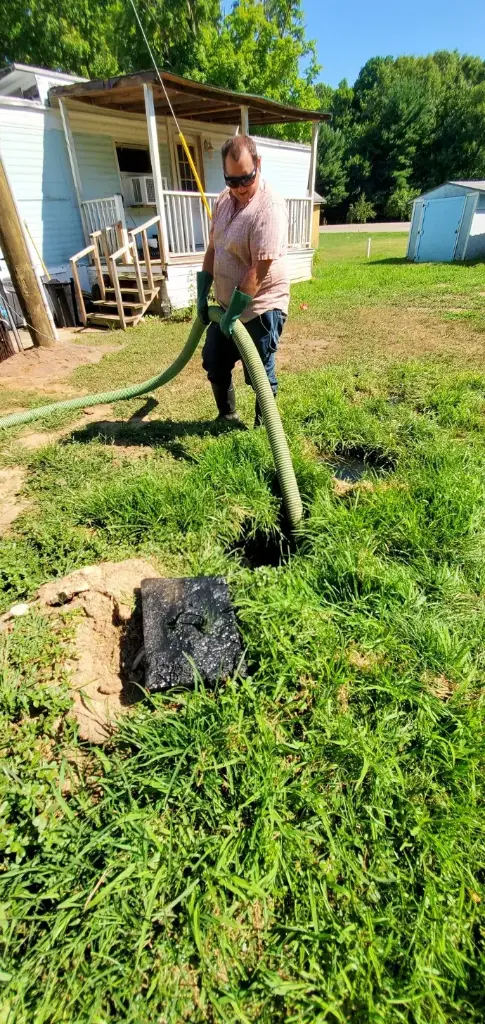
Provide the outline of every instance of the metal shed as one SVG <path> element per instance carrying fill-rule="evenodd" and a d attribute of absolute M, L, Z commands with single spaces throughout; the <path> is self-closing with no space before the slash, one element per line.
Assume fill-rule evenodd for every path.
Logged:
<path fill-rule="evenodd" d="M 485 257 L 485 181 L 450 181 L 422 195 L 414 201 L 407 253 L 408 259 L 418 262 L 447 262 Z"/>

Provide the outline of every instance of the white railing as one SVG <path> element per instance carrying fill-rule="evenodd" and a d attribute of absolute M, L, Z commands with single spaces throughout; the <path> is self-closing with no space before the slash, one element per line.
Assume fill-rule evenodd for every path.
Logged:
<path fill-rule="evenodd" d="M 170 254 L 181 256 L 187 256 L 204 252 L 208 244 L 210 227 L 207 212 L 198 192 L 164 191 L 165 215 L 169 249 Z M 205 194 L 211 211 L 217 194 Z"/>
<path fill-rule="evenodd" d="M 127 235 L 119 234 L 126 231 L 126 223 L 121 194 L 109 197 L 81 202 L 82 211 L 86 226 L 89 235 L 96 231 L 107 231 L 110 252 L 117 250 L 119 246 L 127 241 Z"/>
<path fill-rule="evenodd" d="M 160 217 L 157 215 L 130 232 L 131 238 L 114 252 L 110 254 L 107 249 L 107 230 L 98 230 L 91 233 L 91 245 L 71 257 L 70 262 L 81 322 L 86 326 L 88 321 L 77 264 L 80 260 L 88 258 L 94 262 L 101 299 L 106 301 L 106 287 L 101 260 L 100 245 L 105 257 L 107 271 L 115 297 L 118 318 L 122 329 L 126 330 L 125 304 L 122 297 L 123 290 L 118 274 L 117 263 L 120 259 L 125 263 L 134 263 L 134 273 L 137 284 L 139 303 L 145 307 L 152 301 L 154 295 L 159 289 L 155 286 L 148 244 L 147 230 L 155 226 L 160 227 Z M 140 262 L 137 245 L 137 235 L 141 235 L 141 241 L 145 262 L 144 268 Z M 149 294 L 146 293 L 143 275 L 143 268 L 147 278 Z"/>
<path fill-rule="evenodd" d="M 307 248 L 311 247 L 312 225 L 313 200 L 310 198 L 286 199 L 288 214 L 288 248 Z"/>
<path fill-rule="evenodd" d="M 186 257 L 191 255 L 202 254 L 207 246 L 210 228 L 209 221 L 205 207 L 197 192 L 164 191 L 165 216 L 170 256 Z M 309 248 L 311 244 L 313 202 L 311 198 L 286 199 L 288 214 L 288 248 Z M 211 211 L 218 194 L 206 194 Z"/>

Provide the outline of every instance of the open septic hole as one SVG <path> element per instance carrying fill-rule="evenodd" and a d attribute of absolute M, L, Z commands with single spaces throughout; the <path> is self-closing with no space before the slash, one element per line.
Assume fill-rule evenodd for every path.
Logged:
<path fill-rule="evenodd" d="M 379 477 L 384 476 L 395 469 L 395 462 L 391 457 L 375 451 L 368 451 L 363 448 L 355 448 L 338 451 L 331 455 L 323 457 L 319 460 L 333 470 L 333 476 L 337 479 L 352 483 L 357 483 L 369 472 Z"/>
<path fill-rule="evenodd" d="M 292 544 L 285 533 L 279 532 L 267 533 L 260 529 L 254 532 L 247 525 L 242 531 L 237 541 L 228 549 L 228 554 L 238 556 L 246 567 L 254 569 L 265 566 L 278 567 L 287 561 L 292 549 Z"/>

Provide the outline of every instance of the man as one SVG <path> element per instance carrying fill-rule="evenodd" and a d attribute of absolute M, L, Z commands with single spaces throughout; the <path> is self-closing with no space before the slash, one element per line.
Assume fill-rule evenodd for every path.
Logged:
<path fill-rule="evenodd" d="M 223 170 L 227 187 L 219 196 L 214 206 L 210 237 L 201 272 L 197 276 L 197 312 L 203 322 L 208 323 L 208 295 L 214 279 L 216 301 L 225 310 L 219 325 L 210 323 L 203 351 L 203 365 L 211 384 L 220 419 L 236 419 L 236 399 L 231 372 L 240 356 L 232 336 L 237 318 L 243 322 L 258 350 L 275 396 L 278 388 L 275 366 L 275 356 L 280 336 L 287 317 L 289 300 L 289 277 L 286 262 L 287 240 L 287 214 L 285 201 L 261 179 L 261 160 L 258 156 L 254 140 L 248 136 L 237 135 L 226 141 L 222 149 Z M 255 426 L 261 423 L 261 413 L 256 401 Z"/>

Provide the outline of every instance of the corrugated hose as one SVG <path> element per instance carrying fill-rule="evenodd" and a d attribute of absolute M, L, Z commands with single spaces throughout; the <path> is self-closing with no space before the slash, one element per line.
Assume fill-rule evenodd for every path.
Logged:
<path fill-rule="evenodd" d="M 258 400 L 270 445 L 287 517 L 291 528 L 295 528 L 302 518 L 302 503 L 288 445 L 272 390 L 258 352 L 248 332 L 241 322 L 236 322 L 233 337 L 248 372 Z M 0 428 L 23 425 L 63 410 L 73 410 L 135 398 L 159 388 L 168 383 L 177 376 L 193 356 L 206 328 L 200 319 L 196 317 L 184 347 L 170 366 L 163 372 L 141 383 L 106 392 L 66 400 L 0 418 Z M 220 307 L 210 306 L 208 315 L 212 321 L 218 322 L 222 314 Z"/>

